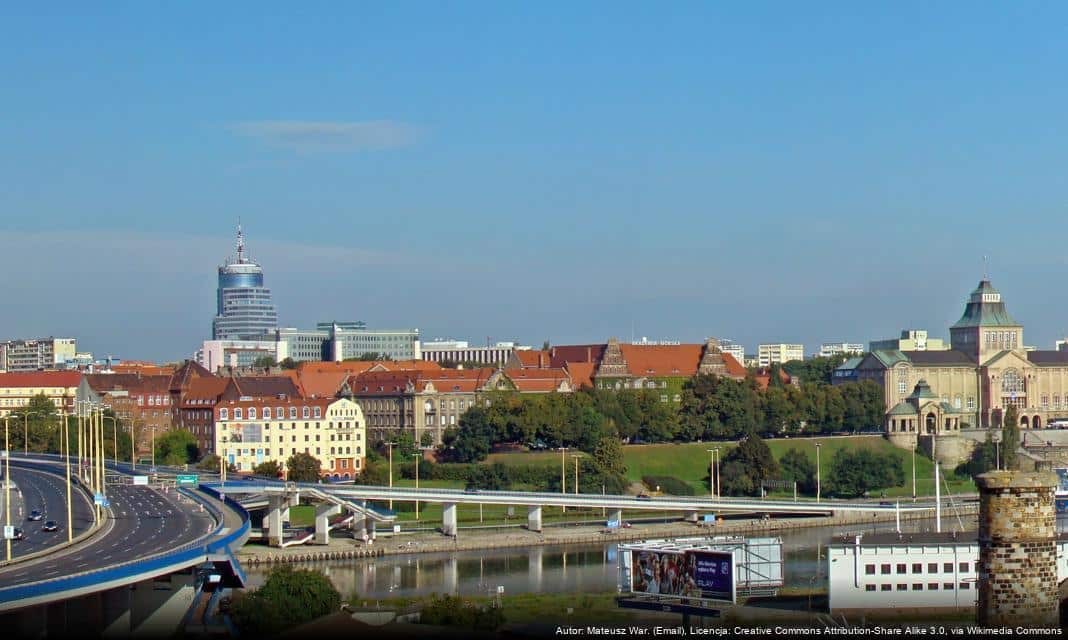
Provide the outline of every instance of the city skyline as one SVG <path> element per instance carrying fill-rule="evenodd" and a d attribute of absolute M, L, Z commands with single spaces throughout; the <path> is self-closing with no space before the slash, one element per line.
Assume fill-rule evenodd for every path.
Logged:
<path fill-rule="evenodd" d="M 1044 348 L 1068 333 L 1064 307 L 1049 285 L 1067 271 L 1058 232 L 1068 189 L 1059 171 L 1067 153 L 1059 143 L 1068 90 L 1054 82 L 1068 51 L 1058 28 L 1068 9 L 838 6 L 835 11 L 756 4 L 743 7 L 681 6 L 669 12 L 639 5 L 553 8 L 453 7 L 343 7 L 327 16 L 276 5 L 249 21 L 244 9 L 212 7 L 211 29 L 203 24 L 209 6 L 17 9 L 0 67 L 11 80 L 3 124 L 4 272 L 0 294 L 16 310 L 0 319 L 0 338 L 70 335 L 94 353 L 168 360 L 186 357 L 202 339 L 212 310 L 214 268 L 230 251 L 232 225 L 242 217 L 254 256 L 268 271 L 280 325 L 309 326 L 325 318 L 365 320 L 372 327 L 419 327 L 422 336 L 566 343 L 644 336 L 695 342 L 712 335 L 731 338 L 753 352 L 758 342 L 802 342 L 810 353 L 822 342 L 883 340 L 914 326 L 942 338 L 990 255 L 990 276 L 1029 325 L 1029 342 Z"/>
<path fill-rule="evenodd" d="M 536 327 L 526 333 L 482 325 L 482 333 L 450 328 L 423 328 L 420 317 L 404 319 L 389 305 L 379 308 L 383 316 L 397 319 L 377 323 L 377 315 L 367 321 L 369 328 L 410 325 L 419 328 L 422 341 L 444 338 L 462 339 L 479 346 L 488 336 L 493 342 L 518 339 L 518 343 L 539 347 L 546 338 L 553 344 L 602 343 L 611 335 L 625 341 L 646 339 L 699 343 L 710 337 L 725 338 L 744 346 L 747 354 L 755 355 L 759 343 L 777 343 L 787 323 L 769 322 L 766 334 L 751 328 L 755 325 L 739 315 L 733 324 L 711 325 L 702 333 L 699 327 L 686 333 L 669 325 L 667 320 L 653 315 L 655 325 L 612 323 L 590 325 L 578 318 L 571 327 L 563 325 L 560 336 L 539 334 Z M 191 324 L 172 324 L 145 338 L 150 347 L 139 349 L 109 349 L 106 344 L 121 344 L 121 340 L 78 330 L 77 318 L 45 316 L 44 325 L 54 329 L 33 334 L 9 330 L 5 339 L 39 338 L 51 335 L 78 338 L 78 351 L 90 351 L 98 358 L 110 355 L 125 358 L 176 361 L 188 358 L 204 339 L 210 338 L 210 325 L 205 329 L 205 319 L 214 313 L 217 281 L 214 272 L 233 247 L 233 237 L 196 238 L 195 246 L 230 246 L 213 262 L 209 259 L 200 275 L 201 282 L 174 293 L 198 312 L 185 309 L 182 318 L 193 317 Z M 253 253 L 257 264 L 264 265 L 273 282 L 285 282 L 283 288 L 272 285 L 281 327 L 313 327 L 325 316 L 341 321 L 372 316 L 358 306 L 346 306 L 345 301 L 315 305 L 315 293 L 305 285 L 320 275 L 308 269 L 306 261 L 327 256 L 348 262 L 350 266 L 360 263 L 362 256 L 349 256 L 339 248 L 298 247 L 278 245 L 267 241 L 264 250 Z M 905 328 L 926 329 L 932 338 L 939 337 L 948 341 L 948 328 L 959 316 L 959 303 L 974 286 L 974 277 L 961 291 L 938 293 L 938 282 L 928 282 L 916 300 L 933 300 L 930 310 L 916 321 L 897 318 L 893 311 L 868 318 L 861 316 L 853 329 L 838 333 L 814 331 L 806 335 L 793 334 L 780 341 L 804 344 L 806 358 L 819 350 L 821 344 L 832 342 L 863 342 L 896 337 Z M 1033 310 L 1041 308 L 1042 300 L 1019 299 L 1013 295 L 1012 278 L 998 278 L 996 272 L 991 279 L 1029 326 L 1027 345 L 1052 349 L 1054 341 L 1066 336 L 1053 330 L 1045 340 L 1042 320 L 1031 321 Z M 140 243 L 136 246 L 148 253 L 157 253 L 169 245 Z M 181 272 L 164 273 L 175 286 L 187 281 Z M 272 256 L 293 270 L 279 272 L 270 266 Z M 123 327 L 119 333 L 138 336 L 139 327 Z M 776 317 L 789 317 L 791 307 L 786 302 Z M 207 288 L 207 299 L 195 299 L 193 293 Z M 18 319 L 8 318 L 0 326 L 19 326 Z M 188 349 L 181 335 L 189 335 L 193 349 Z M 371 259 L 361 266 L 369 268 L 380 266 Z M 132 255 L 138 255 L 132 246 L 124 248 Z M 303 301 L 293 308 L 288 305 L 292 300 Z M 656 326 L 659 330 L 645 331 L 644 326 Z M 841 316 L 832 306 L 830 316 Z M 846 316 L 857 309 L 844 309 Z M 890 307 L 900 306 L 892 300 Z M 333 314 L 321 309 L 334 309 Z M 172 332 L 173 340 L 164 331 Z"/>

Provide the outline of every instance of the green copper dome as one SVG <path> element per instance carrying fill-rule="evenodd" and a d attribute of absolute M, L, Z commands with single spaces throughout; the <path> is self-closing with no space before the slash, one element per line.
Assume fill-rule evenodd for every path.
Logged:
<path fill-rule="evenodd" d="M 1020 326 L 1008 313 L 999 293 L 988 280 L 983 280 L 971 295 L 961 319 L 950 328 L 952 329 L 995 326 L 1016 327 Z"/>

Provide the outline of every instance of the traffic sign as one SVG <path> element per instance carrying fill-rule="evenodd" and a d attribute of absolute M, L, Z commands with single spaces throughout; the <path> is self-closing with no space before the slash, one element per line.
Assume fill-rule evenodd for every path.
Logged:
<path fill-rule="evenodd" d="M 105 503 L 106 501 L 104 495 L 100 493 L 96 493 L 94 496 L 94 504 L 100 506 L 106 506 Z"/>
<path fill-rule="evenodd" d="M 176 476 L 176 480 L 177 484 L 182 485 L 194 485 L 198 484 L 198 476 L 195 474 L 180 474 Z"/>
<path fill-rule="evenodd" d="M 15 535 L 14 531 L 16 527 L 8 525 L 3 527 L 3 535 L 4 539 L 9 540 L 14 539 Z"/>
<path fill-rule="evenodd" d="M 146 486 L 149 484 L 148 480 L 149 480 L 148 476 L 133 476 L 133 485 L 138 486 Z"/>

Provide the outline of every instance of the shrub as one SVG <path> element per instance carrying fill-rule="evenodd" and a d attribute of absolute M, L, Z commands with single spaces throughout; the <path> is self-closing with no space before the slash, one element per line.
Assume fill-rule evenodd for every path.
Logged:
<path fill-rule="evenodd" d="M 672 476 L 656 476 L 648 475 L 642 477 L 643 483 L 652 490 L 659 486 L 661 492 L 673 495 L 684 496 L 691 496 L 696 494 L 692 486 L 681 480 Z"/>

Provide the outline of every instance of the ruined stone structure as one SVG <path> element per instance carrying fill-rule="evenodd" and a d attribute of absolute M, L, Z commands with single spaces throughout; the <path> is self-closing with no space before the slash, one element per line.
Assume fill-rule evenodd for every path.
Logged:
<path fill-rule="evenodd" d="M 1056 474 L 1045 472 L 994 471 L 976 477 L 980 492 L 979 531 L 979 581 L 978 622 L 986 627 L 1057 627 L 1059 623 L 1059 603 L 1057 575 L 1056 518 L 1054 496 L 1057 479 Z"/>

